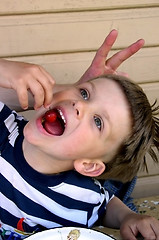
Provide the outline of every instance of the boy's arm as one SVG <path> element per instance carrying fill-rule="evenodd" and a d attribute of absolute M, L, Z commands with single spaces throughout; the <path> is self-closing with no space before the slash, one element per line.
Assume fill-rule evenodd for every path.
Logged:
<path fill-rule="evenodd" d="M 107 206 L 106 213 L 103 220 L 103 225 L 108 227 L 115 228 L 120 228 L 120 232 L 123 239 L 130 240 L 137 240 L 136 236 L 140 233 L 144 238 L 145 239 L 154 239 L 159 240 L 159 221 L 156 219 L 150 216 L 144 215 L 140 215 L 132 211 L 122 202 L 117 198 L 115 196 L 108 204 Z"/>

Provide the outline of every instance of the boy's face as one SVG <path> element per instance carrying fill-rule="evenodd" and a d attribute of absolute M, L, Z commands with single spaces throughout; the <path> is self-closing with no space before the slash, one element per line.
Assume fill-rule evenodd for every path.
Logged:
<path fill-rule="evenodd" d="M 48 123 L 45 118 L 46 109 L 42 108 L 37 112 L 35 117 L 27 124 L 24 130 L 24 134 L 27 141 L 37 147 L 45 153 L 58 160 L 72 160 L 84 158 L 94 159 L 95 158 L 102 158 L 106 155 L 106 162 L 110 161 L 118 149 L 123 140 L 130 134 L 131 130 L 130 110 L 126 99 L 122 91 L 116 82 L 105 78 L 101 78 L 95 80 L 71 87 L 66 90 L 54 94 L 53 101 L 51 107 L 58 115 L 57 120 L 53 123 Z"/>

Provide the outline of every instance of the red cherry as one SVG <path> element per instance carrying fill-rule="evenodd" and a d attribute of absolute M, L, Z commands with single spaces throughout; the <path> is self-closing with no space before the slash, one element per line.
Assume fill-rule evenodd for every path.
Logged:
<path fill-rule="evenodd" d="M 57 112 L 53 110 L 50 110 L 46 112 L 44 117 L 47 122 L 52 123 L 56 121 L 57 117 Z"/>

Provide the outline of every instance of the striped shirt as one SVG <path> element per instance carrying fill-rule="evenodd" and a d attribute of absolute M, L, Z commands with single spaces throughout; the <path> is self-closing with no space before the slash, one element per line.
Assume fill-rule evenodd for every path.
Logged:
<path fill-rule="evenodd" d="M 91 227 L 105 212 L 107 203 L 109 202 L 112 197 L 100 184 L 98 181 L 80 174 L 75 171 L 69 171 L 55 175 L 45 175 L 38 172 L 32 168 L 30 166 L 25 160 L 22 149 L 23 137 L 23 129 L 27 122 L 23 117 L 18 115 L 15 111 L 11 111 L 7 106 L 0 102 L 0 184 L 0 235 L 2 239 L 7 239 L 10 235 L 10 239 L 22 239 L 36 232 L 52 228 L 64 226 Z"/>

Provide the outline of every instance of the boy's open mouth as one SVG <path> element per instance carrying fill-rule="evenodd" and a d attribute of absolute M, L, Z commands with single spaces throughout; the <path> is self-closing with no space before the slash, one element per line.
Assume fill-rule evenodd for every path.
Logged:
<path fill-rule="evenodd" d="M 48 110 L 44 115 L 42 118 L 42 125 L 45 130 L 46 131 L 50 134 L 58 136 L 62 135 L 64 132 L 66 124 L 66 121 L 64 116 L 61 110 L 57 108 L 53 108 L 55 109 Z"/>

